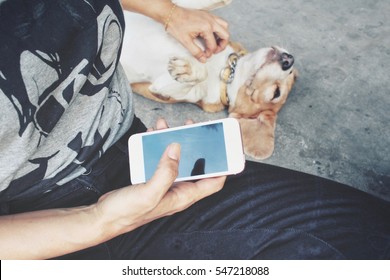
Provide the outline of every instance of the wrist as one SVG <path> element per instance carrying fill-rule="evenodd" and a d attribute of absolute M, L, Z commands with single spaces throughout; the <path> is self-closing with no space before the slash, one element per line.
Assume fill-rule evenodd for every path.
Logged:
<path fill-rule="evenodd" d="M 119 234 L 114 234 L 119 230 L 114 228 L 114 224 L 115 225 L 109 217 L 103 213 L 97 203 L 96 203 L 87 208 L 87 213 L 89 218 L 93 236 L 94 243 L 99 244 L 108 240 L 109 240 Z"/>
<path fill-rule="evenodd" d="M 65 244 L 68 244 L 66 250 L 59 255 L 80 250 L 83 249 L 98 245 L 112 238 L 112 228 L 108 227 L 107 219 L 100 212 L 96 203 L 91 205 L 61 210 L 58 210 L 64 212 L 63 216 L 68 216 L 60 227 L 64 228 L 68 228 L 68 231 L 62 231 L 66 235 L 61 237 L 60 240 L 66 240 Z"/>
<path fill-rule="evenodd" d="M 173 3 L 172 4 L 172 5 L 168 15 L 166 17 L 164 21 L 164 28 L 166 32 L 168 28 L 168 27 L 171 22 L 173 14 L 174 14 L 175 10 L 177 7 L 177 5 Z"/>
<path fill-rule="evenodd" d="M 174 4 L 169 0 L 158 0 L 160 1 L 152 0 L 121 0 L 122 5 L 123 9 L 134 12 L 139 13 L 151 18 L 156 21 L 164 25 L 169 15 Z"/>
<path fill-rule="evenodd" d="M 109 211 L 103 211 L 104 208 L 100 207 L 99 202 L 92 205 L 89 210 L 89 216 L 91 220 L 91 224 L 93 229 L 93 235 L 97 244 L 104 242 L 129 231 L 133 228 L 127 224 L 128 220 L 124 221 L 117 217 L 116 218 L 115 212 L 113 213 Z"/>

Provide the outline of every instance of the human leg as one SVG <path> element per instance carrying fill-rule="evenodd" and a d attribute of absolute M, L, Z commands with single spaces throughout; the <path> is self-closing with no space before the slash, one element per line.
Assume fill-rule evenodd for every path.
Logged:
<path fill-rule="evenodd" d="M 368 259 L 390 258 L 390 227 L 389 223 L 390 211 L 389 203 L 344 185 L 310 175 L 260 163 L 247 162 L 245 171 L 241 174 L 229 177 L 223 190 L 197 203 L 185 211 L 153 222 L 103 244 L 62 257 L 74 259 L 102 259 L 113 258 L 144 259 L 249 259 L 253 258 L 274 259 L 353 259 L 357 258 Z M 126 135 L 108 151 L 89 173 L 73 181 L 65 188 L 61 188 L 61 193 L 49 193 L 36 200 L 11 203 L 11 212 L 19 212 L 50 208 L 69 207 L 92 203 L 103 193 L 130 184 L 128 170 L 127 139 L 129 135 Z M 142 124 L 138 124 L 128 134 L 146 130 Z"/>
<path fill-rule="evenodd" d="M 222 191 L 203 200 L 183 212 L 156 221 L 109 242 L 116 256 L 121 258 L 156 259 L 285 259 L 385 259 L 390 258 L 390 204 L 347 186 L 314 176 L 260 163 L 248 162 L 246 168 L 242 174 L 230 177 Z"/>

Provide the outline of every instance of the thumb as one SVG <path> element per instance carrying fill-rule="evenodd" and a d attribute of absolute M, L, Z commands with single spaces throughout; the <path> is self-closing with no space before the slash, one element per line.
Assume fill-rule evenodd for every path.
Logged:
<path fill-rule="evenodd" d="M 180 144 L 176 143 L 171 143 L 167 148 L 163 154 L 161 158 L 157 168 L 152 178 L 147 183 L 151 189 L 158 192 L 162 197 L 171 186 L 177 177 L 180 157 Z"/>

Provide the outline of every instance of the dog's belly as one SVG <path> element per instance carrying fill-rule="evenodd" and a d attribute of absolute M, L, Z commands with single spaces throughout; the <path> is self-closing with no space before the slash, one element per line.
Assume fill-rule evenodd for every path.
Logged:
<path fill-rule="evenodd" d="M 164 30 L 163 26 L 144 16 L 132 13 L 125 12 L 126 30 L 124 37 L 121 58 L 121 63 L 124 68 L 129 79 L 130 83 L 141 82 L 149 82 L 153 83 L 156 79 L 168 73 L 167 67 L 170 57 L 177 56 L 187 56 L 191 54 L 174 39 L 169 36 Z"/>
<path fill-rule="evenodd" d="M 172 76 L 168 70 L 168 66 L 170 59 L 174 57 L 188 59 L 194 59 L 190 52 L 175 39 L 165 31 L 163 26 L 148 18 L 135 13 L 125 12 L 126 30 L 124 37 L 121 58 L 121 63 L 131 84 L 144 82 L 152 84 L 148 89 L 153 93 L 179 101 L 184 101 L 194 103 L 201 101 L 205 104 L 220 104 L 220 79 L 219 75 L 222 69 L 227 66 L 227 59 L 229 55 L 233 50 L 231 46 L 227 46 L 225 50 L 210 57 L 205 64 L 196 61 L 191 64 L 191 74 L 195 73 L 199 71 L 206 73 L 205 77 L 199 80 L 183 81 Z M 201 48 L 204 48 L 200 41 L 196 41 Z"/>

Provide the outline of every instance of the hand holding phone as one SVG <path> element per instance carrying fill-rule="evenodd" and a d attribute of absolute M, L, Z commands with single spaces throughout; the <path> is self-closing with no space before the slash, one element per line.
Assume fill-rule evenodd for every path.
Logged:
<path fill-rule="evenodd" d="M 239 173 L 243 170 L 245 161 L 242 145 L 241 135 L 238 120 L 231 118 L 189 125 L 173 128 L 137 134 L 130 137 L 129 142 L 130 171 L 132 184 L 142 183 L 150 179 L 154 173 L 156 169 L 161 156 L 168 145 L 172 143 L 179 143 L 181 147 L 181 157 L 179 165 L 179 174 L 176 181 L 196 180 L 204 178 L 220 176 Z"/>
<path fill-rule="evenodd" d="M 103 219 L 104 232 L 111 238 L 118 235 L 132 230 L 156 219 L 176 213 L 185 209 L 202 199 L 219 191 L 223 188 L 226 177 L 224 176 L 213 178 L 209 178 L 192 182 L 180 182 L 173 184 L 176 178 L 175 173 L 178 169 L 179 162 L 181 155 L 180 147 L 176 144 L 172 144 L 167 147 L 160 159 L 159 164 L 152 178 L 140 187 L 129 186 L 117 189 L 106 194 L 100 197 L 95 207 L 100 210 L 94 212 L 101 214 Z"/>

